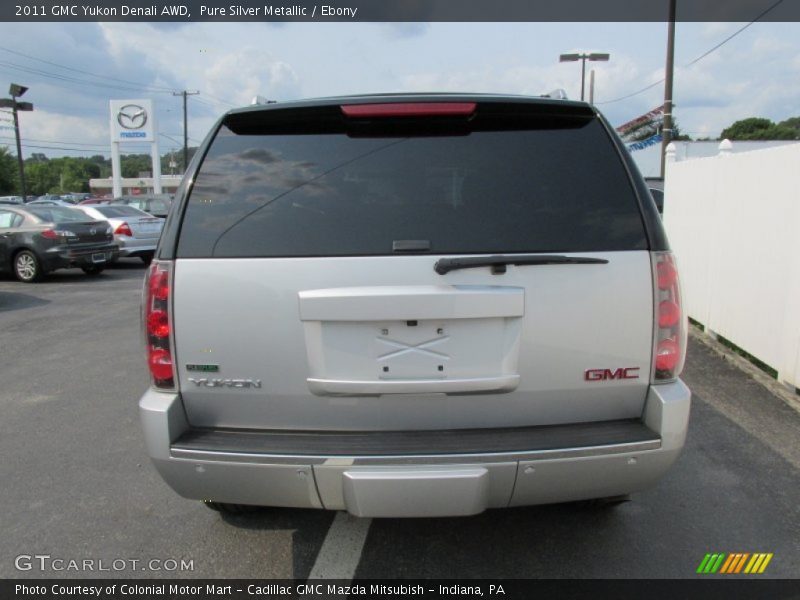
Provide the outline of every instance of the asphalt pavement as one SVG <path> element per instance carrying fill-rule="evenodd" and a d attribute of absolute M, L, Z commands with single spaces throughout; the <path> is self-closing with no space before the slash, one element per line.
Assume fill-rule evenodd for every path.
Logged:
<path fill-rule="evenodd" d="M 354 577 L 564 577 L 691 577 L 707 552 L 763 552 L 775 554 L 763 577 L 797 577 L 800 563 L 800 414 L 779 396 L 703 343 L 691 340 L 684 379 L 695 392 L 687 447 L 673 469 L 657 486 L 614 508 L 580 503 L 491 511 L 474 517 L 443 519 L 377 519 L 366 522 L 324 511 L 265 509 L 247 516 L 223 518 L 196 502 L 179 498 L 159 479 L 144 450 L 136 404 L 148 381 L 139 329 L 139 302 L 144 266 L 127 260 L 95 278 L 76 270 L 57 271 L 42 284 L 26 285 L 0 275 L 0 505 L 0 577 L 162 577 L 304 578 L 323 571 L 326 564 L 349 564 Z M 91 560 L 94 570 L 71 570 L 69 561 Z"/>

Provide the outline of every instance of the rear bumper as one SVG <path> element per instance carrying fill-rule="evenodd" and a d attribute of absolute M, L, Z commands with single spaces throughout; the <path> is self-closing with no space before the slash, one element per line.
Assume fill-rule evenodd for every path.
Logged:
<path fill-rule="evenodd" d="M 347 510 L 357 516 L 385 517 L 470 515 L 491 508 L 561 502 L 632 493 L 654 484 L 677 458 L 684 444 L 690 407 L 690 391 L 681 381 L 650 387 L 642 420 L 490 430 L 373 433 L 253 432 L 192 429 L 187 423 L 180 396 L 148 390 L 140 401 L 140 412 L 148 451 L 161 476 L 177 493 L 188 498 L 247 504 Z"/>
<path fill-rule="evenodd" d="M 158 242 L 158 238 L 149 238 L 141 239 L 124 236 L 115 236 L 115 241 L 119 247 L 119 257 L 136 257 L 154 253 Z"/>
<path fill-rule="evenodd" d="M 119 250 L 116 244 L 101 244 L 94 246 L 87 246 L 72 248 L 61 246 L 54 247 L 47 250 L 42 257 L 45 269 L 49 271 L 61 268 L 96 266 L 101 266 L 113 262 L 119 256 Z"/>

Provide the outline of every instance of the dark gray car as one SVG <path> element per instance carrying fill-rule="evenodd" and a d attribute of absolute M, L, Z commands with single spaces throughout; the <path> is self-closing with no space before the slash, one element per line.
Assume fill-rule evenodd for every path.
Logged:
<path fill-rule="evenodd" d="M 48 272 L 61 268 L 78 267 L 88 274 L 99 274 L 106 264 L 113 261 L 118 255 L 118 248 L 114 242 L 113 231 L 108 222 L 92 220 L 84 213 L 76 209 L 42 205 L 21 207 L 6 205 L 0 207 L 0 271 L 11 271 L 21 282 L 35 282 Z"/>

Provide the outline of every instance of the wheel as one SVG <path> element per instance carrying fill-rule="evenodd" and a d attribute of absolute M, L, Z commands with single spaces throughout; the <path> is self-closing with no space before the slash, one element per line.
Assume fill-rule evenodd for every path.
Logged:
<path fill-rule="evenodd" d="M 203 501 L 204 505 L 210 509 L 223 514 L 236 515 L 242 515 L 251 513 L 259 510 L 259 507 L 255 506 L 238 504 L 223 503 L 205 500 Z"/>
<path fill-rule="evenodd" d="M 29 283 L 39 281 L 43 275 L 43 271 L 39 260 L 35 254 L 29 250 L 21 250 L 14 258 L 14 273 L 17 279 L 22 282 Z"/>
<path fill-rule="evenodd" d="M 96 276 L 103 272 L 104 268 L 103 266 L 90 266 L 86 267 L 82 267 L 82 269 L 87 275 Z"/>
<path fill-rule="evenodd" d="M 147 253 L 139 256 L 141 260 L 145 265 L 149 265 L 153 259 L 154 257 L 154 253 Z"/>

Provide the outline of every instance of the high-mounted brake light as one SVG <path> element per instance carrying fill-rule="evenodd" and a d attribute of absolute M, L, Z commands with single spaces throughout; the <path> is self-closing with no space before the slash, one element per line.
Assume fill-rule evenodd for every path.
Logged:
<path fill-rule="evenodd" d="M 688 320 L 682 309 L 680 284 L 676 262 L 671 252 L 653 252 L 652 257 L 655 322 L 652 374 L 652 382 L 657 383 L 671 381 L 678 377 L 683 367 L 686 350 Z"/>
<path fill-rule="evenodd" d="M 412 117 L 443 116 L 469 116 L 475 111 L 476 103 L 472 102 L 411 102 L 405 103 L 368 104 L 354 105 L 341 105 L 341 110 L 345 116 L 353 118 L 371 118 Z"/>
<path fill-rule="evenodd" d="M 122 235 L 130 237 L 133 237 L 133 234 L 127 222 L 123 222 L 114 230 L 114 234 L 118 235 Z"/>
<path fill-rule="evenodd" d="M 175 389 L 175 374 L 172 353 L 172 327 L 170 314 L 171 292 L 171 279 L 172 263 L 163 261 L 153 260 L 145 278 L 143 294 L 143 326 L 147 351 L 147 360 L 153 386 L 160 389 Z"/>

